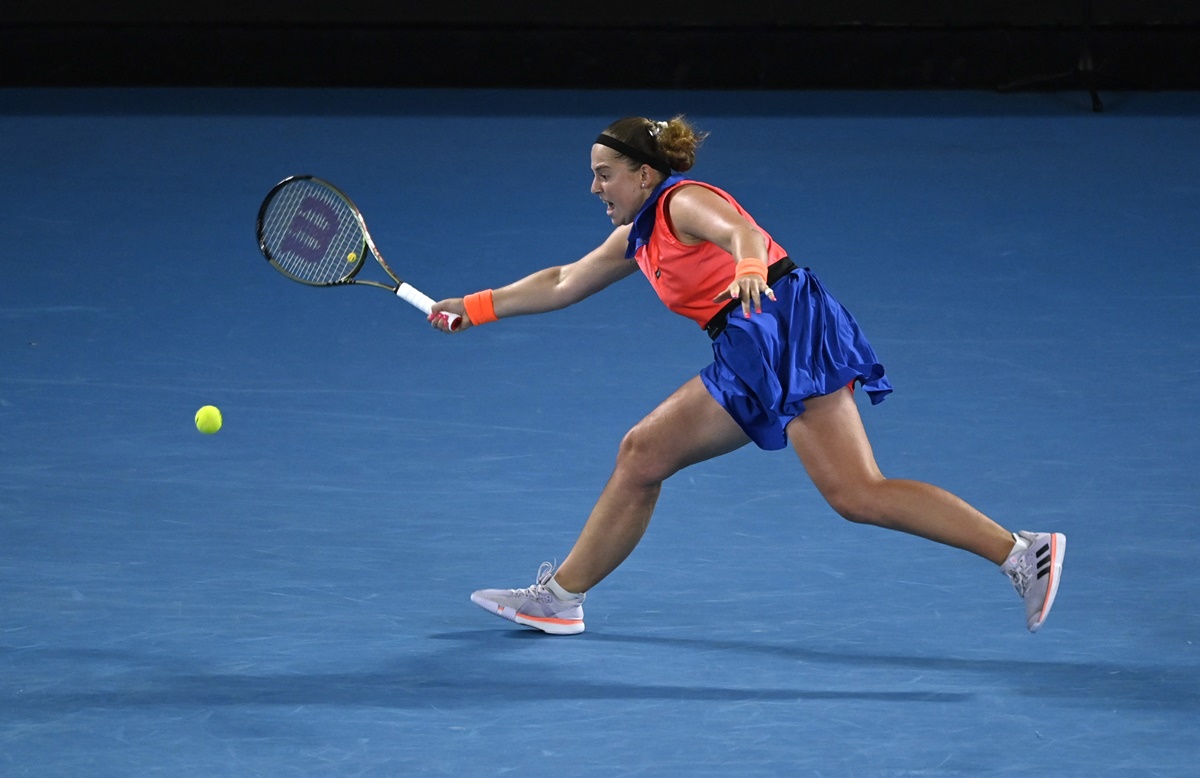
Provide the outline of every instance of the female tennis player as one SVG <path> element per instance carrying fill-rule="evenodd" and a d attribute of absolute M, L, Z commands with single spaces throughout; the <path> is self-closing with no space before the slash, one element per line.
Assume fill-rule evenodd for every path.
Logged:
<path fill-rule="evenodd" d="M 511 621 L 556 635 L 584 632 L 583 604 L 586 594 L 625 560 L 645 533 L 664 481 L 684 467 L 731 452 L 751 442 L 768 451 L 791 446 L 818 491 L 836 512 L 848 520 L 905 532 L 974 553 L 1000 566 L 1025 602 L 1027 629 L 1037 631 L 1056 599 L 1066 539 L 1059 533 L 1010 532 L 951 493 L 923 482 L 885 478 L 876 462 L 852 393 L 859 385 L 875 405 L 893 390 L 881 363 L 853 317 L 810 270 L 795 266 L 785 251 L 727 192 L 681 175 L 692 168 L 703 137 L 682 115 L 667 121 L 633 117 L 617 120 L 600 134 L 591 147 L 592 193 L 600 198 L 615 229 L 601 245 L 577 261 L 537 271 L 505 287 L 437 302 L 430 319 L 433 326 L 449 332 L 438 313 L 448 311 L 463 316 L 458 332 L 505 318 L 563 309 L 640 270 L 669 309 L 696 322 L 712 339 L 713 361 L 631 429 L 620 443 L 615 467 L 572 550 L 557 570 L 544 562 L 530 588 L 477 590 L 470 598 L 478 605 Z"/>

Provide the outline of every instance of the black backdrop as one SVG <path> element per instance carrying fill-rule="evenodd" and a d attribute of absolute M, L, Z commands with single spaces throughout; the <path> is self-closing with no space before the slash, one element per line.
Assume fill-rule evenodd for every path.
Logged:
<path fill-rule="evenodd" d="M 750 0 L 696 3 L 583 3 L 570 0 L 427 0 L 420 2 L 213 0 L 203 3 L 57 0 L 0 3 L 0 86 L 172 85 L 199 86 L 421 86 L 627 88 L 1067 88 L 1081 84 L 1110 89 L 1194 89 L 1200 87 L 1200 0 L 983 0 L 924 2 L 853 0 L 833 3 Z"/>

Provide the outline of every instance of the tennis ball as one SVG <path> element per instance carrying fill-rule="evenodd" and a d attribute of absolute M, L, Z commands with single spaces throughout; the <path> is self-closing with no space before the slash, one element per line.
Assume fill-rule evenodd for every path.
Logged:
<path fill-rule="evenodd" d="M 352 263 L 358 260 L 358 256 L 356 252 L 351 252 L 346 256 L 346 261 Z"/>
<path fill-rule="evenodd" d="M 195 415 L 195 423 L 198 430 L 205 434 L 214 434 L 220 430 L 222 426 L 222 416 L 220 410 L 214 406 L 210 405 L 206 405 L 198 410 Z"/>

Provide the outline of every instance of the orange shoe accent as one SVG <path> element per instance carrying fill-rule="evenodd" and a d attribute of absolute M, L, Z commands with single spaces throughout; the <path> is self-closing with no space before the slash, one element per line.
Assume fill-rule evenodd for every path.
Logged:
<path fill-rule="evenodd" d="M 1057 534 L 1051 533 L 1050 554 L 1051 563 L 1049 569 L 1049 573 L 1050 578 L 1047 584 L 1047 594 L 1053 593 L 1056 594 L 1055 589 L 1056 580 L 1055 567 L 1053 560 L 1057 558 L 1057 551 L 1058 539 Z M 1039 614 L 1039 624 L 1045 620 L 1048 611 L 1053 602 L 1054 597 L 1048 596 L 1047 597 Z"/>
<path fill-rule="evenodd" d="M 521 618 L 531 621 L 546 623 L 567 625 L 580 623 L 583 619 L 566 619 L 547 617 L 539 617 L 520 614 Z"/>

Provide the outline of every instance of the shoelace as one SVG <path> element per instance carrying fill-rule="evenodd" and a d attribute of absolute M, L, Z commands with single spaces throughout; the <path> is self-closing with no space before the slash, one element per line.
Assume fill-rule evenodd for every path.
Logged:
<path fill-rule="evenodd" d="M 514 596 L 519 596 L 537 598 L 544 589 L 546 584 L 553 575 L 554 568 L 554 564 L 550 562 L 543 562 L 539 567 L 535 584 L 529 587 L 511 590 Z"/>
<path fill-rule="evenodd" d="M 1025 562 L 1021 562 L 1011 568 L 1007 573 L 1021 597 L 1024 597 L 1033 579 L 1034 570 L 1032 565 Z"/>

